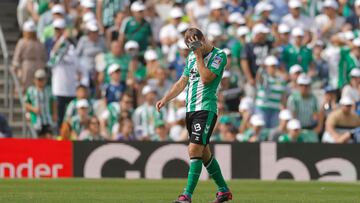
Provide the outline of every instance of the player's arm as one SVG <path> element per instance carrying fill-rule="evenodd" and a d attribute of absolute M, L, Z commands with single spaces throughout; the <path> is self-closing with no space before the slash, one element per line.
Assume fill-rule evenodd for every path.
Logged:
<path fill-rule="evenodd" d="M 210 70 L 210 69 L 205 66 L 204 60 L 202 54 L 198 52 L 195 53 L 196 58 L 197 66 L 198 64 L 198 69 L 202 83 L 206 85 L 207 84 L 213 81 L 217 76 L 217 75 Z"/>
<path fill-rule="evenodd" d="M 174 98 L 182 92 L 185 88 L 187 84 L 188 80 L 188 76 L 183 75 L 171 88 L 169 92 L 159 101 L 156 103 L 156 107 L 158 111 L 168 102 Z"/>

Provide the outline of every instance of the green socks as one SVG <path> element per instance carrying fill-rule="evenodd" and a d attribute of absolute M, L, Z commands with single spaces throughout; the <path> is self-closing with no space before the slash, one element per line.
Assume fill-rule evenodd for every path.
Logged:
<path fill-rule="evenodd" d="M 195 157 L 190 159 L 190 167 L 188 175 L 188 179 L 184 194 L 189 196 L 190 197 L 191 197 L 197 184 L 201 173 L 202 167 L 202 161 L 201 157 Z"/>
<path fill-rule="evenodd" d="M 229 190 L 225 181 L 222 175 L 220 167 L 216 159 L 212 155 L 208 162 L 204 164 L 208 172 L 212 178 L 215 182 L 218 187 L 218 190 L 221 192 L 225 192 L 229 191 Z"/>

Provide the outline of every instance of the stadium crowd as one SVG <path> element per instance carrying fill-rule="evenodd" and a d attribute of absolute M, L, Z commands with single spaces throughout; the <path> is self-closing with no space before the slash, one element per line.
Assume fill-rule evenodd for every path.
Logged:
<path fill-rule="evenodd" d="M 135 1 L 119 0 L 22 0 L 17 11 L 23 34 L 16 47 L 12 65 L 24 89 L 24 95 L 29 121 L 39 137 L 63 140 L 126 140 L 183 141 L 187 140 L 185 100 L 192 98 L 182 93 L 160 112 L 156 111 L 155 104 L 169 89 L 174 82 L 181 77 L 189 50 L 183 39 L 183 35 L 187 28 L 194 26 L 200 28 L 215 46 L 223 49 L 228 60 L 218 95 L 219 118 L 211 140 L 231 142 L 258 142 L 262 141 L 348 143 L 360 142 L 360 35 L 360 0 L 262 0 L 177 0 L 173 1 L 159 0 Z"/>

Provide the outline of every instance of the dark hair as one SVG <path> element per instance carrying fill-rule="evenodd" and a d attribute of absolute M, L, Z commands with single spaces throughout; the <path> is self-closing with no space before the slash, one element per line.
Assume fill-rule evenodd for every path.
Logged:
<path fill-rule="evenodd" d="M 185 43 L 187 44 L 189 43 L 189 39 L 196 36 L 200 41 L 204 39 L 204 36 L 200 29 L 196 28 L 188 28 L 185 32 Z"/>

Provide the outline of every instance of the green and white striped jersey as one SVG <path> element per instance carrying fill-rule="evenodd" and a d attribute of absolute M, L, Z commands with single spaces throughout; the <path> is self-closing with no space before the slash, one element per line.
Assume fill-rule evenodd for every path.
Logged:
<path fill-rule="evenodd" d="M 205 110 L 217 113 L 217 97 L 216 93 L 223 74 L 227 59 L 226 55 L 221 49 L 214 47 L 211 52 L 204 56 L 204 62 L 207 68 L 212 72 L 218 76 L 214 80 L 206 85 L 202 83 L 198 69 L 195 55 L 192 51 L 188 56 L 186 66 L 184 70 L 183 75 L 189 77 L 187 88 L 186 106 L 187 112 L 192 112 L 196 111 Z"/>
<path fill-rule="evenodd" d="M 286 88 L 286 82 L 281 78 L 277 76 L 273 77 L 266 73 L 264 69 L 259 69 L 258 71 L 262 78 L 262 81 L 257 83 L 256 108 L 265 109 L 280 110 L 283 95 L 284 95 Z"/>
<path fill-rule="evenodd" d="M 40 114 L 36 114 L 32 112 L 30 112 L 30 122 L 31 124 L 36 130 L 41 129 L 42 125 L 53 125 L 52 114 L 52 102 L 53 104 L 55 98 L 52 94 L 51 89 L 49 86 L 45 87 L 42 91 L 34 86 L 30 86 L 27 90 L 25 96 L 25 102 L 35 107 L 39 108 L 41 113 Z"/>

